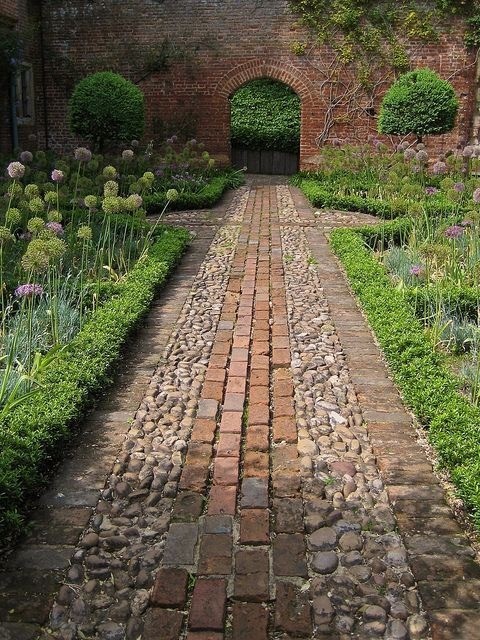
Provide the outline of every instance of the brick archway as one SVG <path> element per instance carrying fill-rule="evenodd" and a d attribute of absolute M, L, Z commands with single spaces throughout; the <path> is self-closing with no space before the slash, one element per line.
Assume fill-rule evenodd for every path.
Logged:
<path fill-rule="evenodd" d="M 222 129 L 227 139 L 228 156 L 231 157 L 229 144 L 230 138 L 230 112 L 229 99 L 235 91 L 252 80 L 263 78 L 270 78 L 281 82 L 287 85 L 297 93 L 301 102 L 300 167 L 306 157 L 310 156 L 316 152 L 315 138 L 316 134 L 315 129 L 315 86 L 307 75 L 286 60 L 275 60 L 253 59 L 236 66 L 223 75 L 213 88 L 213 96 L 222 103 L 220 110 L 225 114 Z"/>

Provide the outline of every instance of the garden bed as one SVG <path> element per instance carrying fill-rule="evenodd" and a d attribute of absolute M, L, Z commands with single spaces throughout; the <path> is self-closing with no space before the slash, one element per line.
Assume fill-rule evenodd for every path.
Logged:
<path fill-rule="evenodd" d="M 113 366 L 118 359 L 122 346 L 142 316 L 147 312 L 156 293 L 163 284 L 188 245 L 190 236 L 186 230 L 160 227 L 155 230 L 155 243 L 131 270 L 123 281 L 115 287 L 113 295 L 95 311 L 77 335 L 56 357 L 54 367 L 48 368 L 38 380 L 40 387 L 30 400 L 11 411 L 0 423 L 0 530 L 4 537 L 17 533 L 22 528 L 23 516 L 32 498 L 45 486 L 52 463 L 62 455 L 63 447 L 68 441 L 74 426 L 92 406 L 92 400 L 109 382 Z"/>
<path fill-rule="evenodd" d="M 462 392 L 462 384 L 450 369 L 448 355 L 435 344 L 431 334 L 425 331 L 424 323 L 417 317 L 418 308 L 411 302 L 419 298 L 407 288 L 398 286 L 375 255 L 374 250 L 395 244 L 402 235 L 408 232 L 410 221 L 400 220 L 377 227 L 335 230 L 331 235 L 331 245 L 345 267 L 346 273 L 390 366 L 394 378 L 406 403 L 428 431 L 428 437 L 437 454 L 439 466 L 448 471 L 452 480 L 478 528 L 480 524 L 480 410 Z M 444 289 L 447 296 L 449 291 L 467 308 L 478 308 L 478 293 L 470 288 Z"/>

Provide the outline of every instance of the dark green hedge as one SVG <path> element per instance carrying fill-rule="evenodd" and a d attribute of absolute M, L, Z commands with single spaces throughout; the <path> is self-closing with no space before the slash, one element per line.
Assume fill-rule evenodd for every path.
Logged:
<path fill-rule="evenodd" d="M 335 230 L 331 235 L 332 247 L 343 263 L 352 287 L 356 293 L 381 346 L 405 401 L 422 423 L 428 427 L 429 438 L 437 453 L 440 466 L 449 470 L 453 482 L 472 515 L 476 525 L 480 528 L 480 411 L 458 392 L 458 380 L 449 371 L 442 358 L 435 350 L 402 292 L 396 289 L 384 269 L 366 245 L 365 239 L 374 233 L 378 238 L 379 230 L 370 228 L 359 231 L 347 229 Z"/>
<path fill-rule="evenodd" d="M 181 192 L 177 200 L 169 204 L 168 210 L 177 210 L 200 209 L 209 208 L 215 205 L 220 199 L 225 191 L 230 188 L 236 188 L 244 183 L 244 178 L 243 173 L 235 172 L 229 172 L 213 177 L 210 182 L 197 193 L 187 192 Z M 166 196 L 166 192 L 159 192 L 145 196 L 144 201 L 148 213 L 151 214 L 162 211 L 167 201 Z"/>
<path fill-rule="evenodd" d="M 41 381 L 41 388 L 30 400 L 13 411 L 0 425 L 0 529 L 3 541 L 21 531 L 23 516 L 30 501 L 44 485 L 53 461 L 61 457 L 61 448 L 68 440 L 73 426 L 81 419 L 92 404 L 92 398 L 109 384 L 113 364 L 117 361 L 126 338 L 149 307 L 156 293 L 189 244 L 189 234 L 184 229 L 157 229 L 158 238 L 146 257 L 136 264 L 116 295 L 99 308 L 81 331 L 58 356 L 53 367 L 47 369 Z"/>
<path fill-rule="evenodd" d="M 293 182 L 300 188 L 314 207 L 327 208 L 365 213 L 385 219 L 391 219 L 409 214 L 409 201 L 398 198 L 394 200 L 382 200 L 350 194 L 343 195 L 338 193 L 338 188 L 334 183 L 320 182 L 318 178 L 304 178 L 300 176 L 295 178 Z M 458 217 L 469 212 L 465 207 L 456 207 L 447 203 L 433 200 L 421 202 L 426 213 L 433 216 L 437 214 L 448 215 Z"/>
<path fill-rule="evenodd" d="M 231 99 L 231 140 L 234 145 L 253 150 L 268 149 L 297 153 L 300 142 L 300 98 L 291 88 L 280 82 L 265 78 L 250 82 L 238 90 Z"/>

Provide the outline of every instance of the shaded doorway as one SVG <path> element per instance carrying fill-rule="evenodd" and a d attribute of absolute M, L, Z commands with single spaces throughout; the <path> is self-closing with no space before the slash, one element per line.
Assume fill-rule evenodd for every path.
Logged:
<path fill-rule="evenodd" d="M 231 135 L 232 165 L 237 168 L 247 167 L 249 173 L 292 175 L 298 171 L 299 161 L 301 117 L 301 100 L 294 90 L 282 82 L 267 77 L 248 82 L 230 96 L 231 116 Z"/>

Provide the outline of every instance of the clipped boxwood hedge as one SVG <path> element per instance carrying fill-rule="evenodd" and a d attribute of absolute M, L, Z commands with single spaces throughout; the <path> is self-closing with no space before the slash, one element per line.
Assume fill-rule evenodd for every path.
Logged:
<path fill-rule="evenodd" d="M 380 200 L 375 198 L 363 197 L 353 194 L 338 194 L 338 187 L 326 181 L 322 183 L 318 178 L 305 178 L 296 176 L 294 182 L 303 192 L 314 207 L 321 208 L 327 208 L 365 213 L 385 219 L 391 219 L 409 214 L 409 202 L 399 198 L 392 200 Z M 443 215 L 459 216 L 468 213 L 468 209 L 464 207 L 454 207 L 446 204 L 440 204 L 433 200 L 423 202 L 422 205 L 428 215 L 435 215 L 441 210 Z"/>
<path fill-rule="evenodd" d="M 109 383 L 113 364 L 117 361 L 126 338 L 150 306 L 155 294 L 187 247 L 190 236 L 186 230 L 159 228 L 156 233 L 156 241 L 146 256 L 139 260 L 118 290 L 117 294 L 101 306 L 72 341 L 58 355 L 53 366 L 44 372 L 38 392 L 26 403 L 19 406 L 0 423 L 0 530 L 3 539 L 20 531 L 24 514 L 29 503 L 44 485 L 53 461 L 61 457 L 60 447 L 68 441 L 72 428 L 91 406 L 93 396 L 98 393 Z"/>
<path fill-rule="evenodd" d="M 471 404 L 459 391 L 459 382 L 448 369 L 441 355 L 436 352 L 402 292 L 395 288 L 385 270 L 366 245 L 365 239 L 385 233 L 376 228 L 366 228 L 361 230 L 341 229 L 331 233 L 331 245 L 343 264 L 352 287 L 355 291 L 382 348 L 405 401 L 428 430 L 428 436 L 438 455 L 439 464 L 449 471 L 452 480 L 473 518 L 476 526 L 480 528 L 480 409 Z"/>
<path fill-rule="evenodd" d="M 300 141 L 301 102 L 299 97 L 287 84 L 268 78 L 261 78 L 250 82 L 237 90 L 231 99 L 231 144 L 247 149 L 254 150 L 269 149 L 294 153 L 298 152 Z"/>
<path fill-rule="evenodd" d="M 181 192 L 177 200 L 170 202 L 169 206 L 169 210 L 203 209 L 212 207 L 219 201 L 223 194 L 228 189 L 238 187 L 244 183 L 244 177 L 242 173 L 229 171 L 216 176 L 197 193 L 187 192 Z M 166 192 L 158 192 L 145 196 L 144 200 L 147 211 L 150 214 L 162 211 L 167 201 Z"/>

